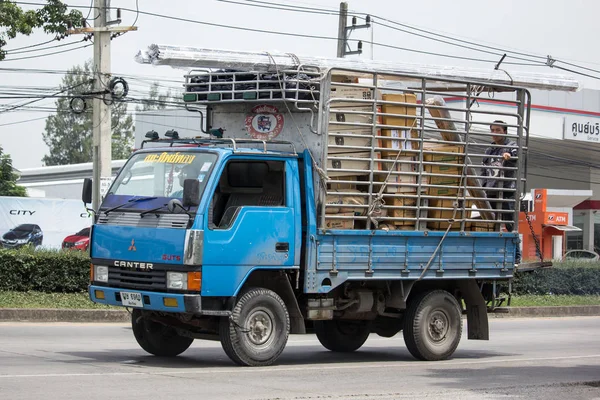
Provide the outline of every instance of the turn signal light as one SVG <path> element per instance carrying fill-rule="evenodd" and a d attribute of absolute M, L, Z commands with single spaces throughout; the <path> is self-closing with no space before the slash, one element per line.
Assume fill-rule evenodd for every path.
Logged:
<path fill-rule="evenodd" d="M 97 299 L 103 300 L 105 299 L 105 295 L 104 291 L 100 290 L 96 290 L 95 289 L 94 294 Z"/>
<path fill-rule="evenodd" d="M 178 303 L 176 298 L 170 298 L 164 297 L 163 299 L 163 303 L 165 307 L 178 307 Z"/>
<path fill-rule="evenodd" d="M 197 272 L 188 272 L 187 281 L 187 289 L 191 291 L 196 291 L 200 292 L 201 291 L 202 275 L 200 271 L 195 271 Z"/>
<path fill-rule="evenodd" d="M 94 280 L 94 266 L 91 262 L 90 264 L 90 282 L 93 282 Z"/>

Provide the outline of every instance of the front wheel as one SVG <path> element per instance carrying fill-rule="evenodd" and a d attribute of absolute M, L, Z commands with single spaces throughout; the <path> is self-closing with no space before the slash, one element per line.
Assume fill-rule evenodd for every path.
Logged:
<path fill-rule="evenodd" d="M 251 288 L 244 292 L 237 302 L 230 317 L 222 317 L 220 325 L 220 338 L 223 349 L 230 359 L 241 366 L 265 366 L 273 364 L 280 355 L 286 346 L 290 330 L 290 320 L 288 311 L 284 302 L 276 293 L 270 290 L 261 288 Z"/>
<path fill-rule="evenodd" d="M 358 350 L 366 341 L 370 333 L 370 325 L 369 321 L 336 320 L 328 320 L 324 321 L 314 321 L 314 327 L 317 338 L 322 345 L 329 350 L 335 352 L 352 352 Z"/>
<path fill-rule="evenodd" d="M 143 316 L 142 312 L 138 309 L 134 309 L 132 313 L 132 328 L 135 338 L 140 346 L 147 352 L 154 355 L 162 357 L 173 357 L 179 355 L 189 348 L 194 339 L 178 335 L 175 329 L 154 321 L 148 318 Z"/>
<path fill-rule="evenodd" d="M 455 297 L 445 290 L 433 290 L 419 295 L 410 302 L 404 321 L 404 339 L 409 352 L 416 358 L 421 360 L 432 361 L 447 359 L 454 353 L 461 339 L 462 329 L 461 309 Z"/>

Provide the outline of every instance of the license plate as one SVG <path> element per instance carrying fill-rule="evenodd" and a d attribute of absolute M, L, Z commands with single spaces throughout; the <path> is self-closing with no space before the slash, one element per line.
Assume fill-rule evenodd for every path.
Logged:
<path fill-rule="evenodd" d="M 133 292 L 120 292 L 122 304 L 125 306 L 137 307 L 142 308 L 143 306 L 143 302 L 141 293 Z"/>

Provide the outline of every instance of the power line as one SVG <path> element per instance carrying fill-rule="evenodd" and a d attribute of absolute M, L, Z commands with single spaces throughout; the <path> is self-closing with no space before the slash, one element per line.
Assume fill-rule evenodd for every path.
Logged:
<path fill-rule="evenodd" d="M 544 56 L 506 49 L 494 46 L 490 46 L 472 41 L 460 39 L 395 21 L 377 15 L 358 12 L 352 12 L 348 14 L 363 15 L 371 15 L 374 19 L 373 23 L 398 31 L 447 44 L 471 50 L 499 56 L 504 55 L 487 50 L 484 50 L 469 46 L 462 45 L 444 40 L 438 39 L 384 24 L 378 21 L 382 20 L 400 26 L 430 35 L 474 46 L 504 52 L 502 53 L 521 55 L 529 58 L 516 57 L 511 55 L 510 57 L 518 60 L 530 62 L 528 63 L 520 63 L 506 62 L 505 64 L 513 65 L 536 66 L 546 66 L 548 65 L 540 60 L 547 60 Z M 262 7 L 290 11 L 339 15 L 339 11 L 296 6 L 264 1 L 250 0 L 245 0 L 254 3 L 260 3 Z M 596 70 L 575 64 L 562 61 L 557 59 L 556 62 L 560 62 L 577 68 L 600 73 L 600 70 Z M 585 74 L 578 71 L 568 70 L 565 71 L 596 79 L 600 79 L 598 77 Z M 497 62 L 497 60 L 484 60 L 464 57 L 463 59 L 472 61 L 491 62 Z M 219 0 L 221 1 L 250 6 L 257 6 L 254 4 L 247 4 L 225 0 Z M 438 53 L 431 53 L 423 52 L 423 54 L 435 55 L 447 57 L 450 55 L 441 55 Z M 396 48 L 381 43 L 371 43 L 383 47 Z M 414 49 L 400 48 L 396 49 L 408 51 L 421 52 Z"/>
<path fill-rule="evenodd" d="M 7 109 L 1 110 L 0 109 L 0 113 L 3 113 L 8 112 L 23 106 L 29 105 L 36 102 L 50 97 L 54 97 L 66 91 L 68 91 L 81 86 L 85 84 L 89 84 L 91 82 L 87 81 L 86 82 L 82 82 L 76 85 L 62 89 L 58 91 L 57 92 L 47 96 L 43 96 L 39 98 L 23 104 L 19 104 Z"/>
<path fill-rule="evenodd" d="M 0 124 L 0 126 L 8 126 L 20 124 L 30 122 L 36 121 L 48 118 L 47 116 L 43 116 L 45 117 L 41 117 L 32 119 L 17 121 L 9 123 Z"/>
<path fill-rule="evenodd" d="M 85 48 L 91 46 L 92 46 L 91 42 L 90 44 L 85 44 L 85 45 L 74 48 L 43 54 L 39 55 L 22 57 L 18 58 L 6 59 L 2 60 L 0 63 L 4 63 L 10 61 L 26 60 L 27 59 L 37 58 L 54 55 L 58 54 L 62 54 L 68 52 Z"/>
<path fill-rule="evenodd" d="M 33 49 L 17 51 L 12 51 L 6 50 L 6 55 L 19 54 L 28 53 L 53 49 L 62 47 L 69 46 L 83 42 L 85 40 L 81 40 L 73 42 L 65 43 L 38 49 Z"/>
<path fill-rule="evenodd" d="M 57 39 L 55 38 L 44 42 L 43 42 L 31 45 L 21 47 L 12 49 L 8 49 L 4 50 L 6 53 L 24 49 L 27 49 L 44 45 L 54 42 Z"/>

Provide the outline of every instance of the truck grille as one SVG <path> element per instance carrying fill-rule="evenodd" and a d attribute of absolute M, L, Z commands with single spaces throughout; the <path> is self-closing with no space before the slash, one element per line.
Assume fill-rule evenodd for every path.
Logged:
<path fill-rule="evenodd" d="M 190 218 L 187 214 L 159 214 L 157 218 L 155 215 L 148 215 L 141 218 L 139 213 L 129 212 L 114 212 L 109 214 L 101 213 L 98 217 L 97 224 L 106 225 L 128 226 L 154 228 L 165 228 L 186 229 Z"/>
<path fill-rule="evenodd" d="M 123 288 L 141 289 L 153 291 L 164 290 L 166 289 L 166 272 L 158 270 L 154 271 L 140 271 L 117 267 L 109 266 L 108 286 Z"/>

